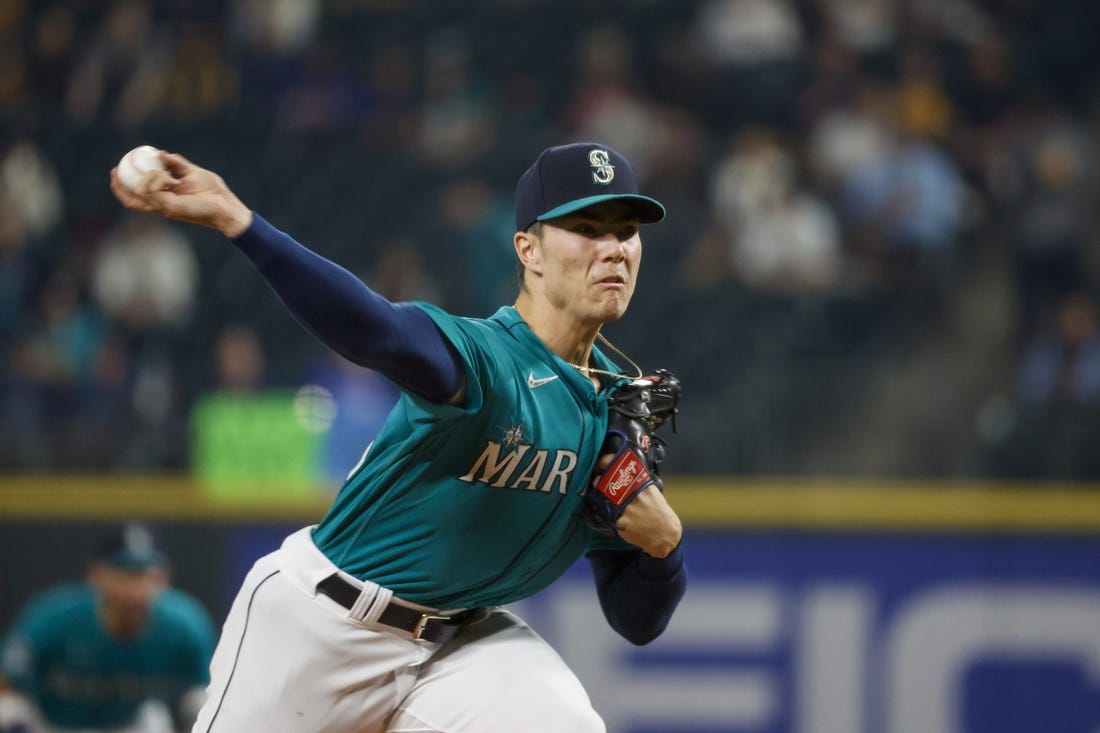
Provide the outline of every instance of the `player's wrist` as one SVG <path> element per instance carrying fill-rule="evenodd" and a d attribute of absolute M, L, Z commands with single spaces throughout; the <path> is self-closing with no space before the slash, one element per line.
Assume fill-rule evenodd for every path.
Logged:
<path fill-rule="evenodd" d="M 679 545 L 679 536 L 674 540 L 668 540 L 650 544 L 643 548 L 643 552 L 652 558 L 661 560 L 666 559 L 672 554 Z"/>
<path fill-rule="evenodd" d="M 644 553 L 656 559 L 666 559 L 679 547 L 682 540 L 682 525 L 677 517 L 671 516 L 659 533 L 642 547 Z"/>
<path fill-rule="evenodd" d="M 221 234 L 229 239 L 236 239 L 249 229 L 253 220 L 253 211 L 236 200 L 233 205 L 216 220 L 215 227 Z"/>
<path fill-rule="evenodd" d="M 683 554 L 682 539 L 665 557 L 656 557 L 642 550 L 638 553 L 636 561 L 636 568 L 639 575 L 643 578 L 651 580 L 664 580 L 670 578 L 680 571 L 684 561 Z"/>

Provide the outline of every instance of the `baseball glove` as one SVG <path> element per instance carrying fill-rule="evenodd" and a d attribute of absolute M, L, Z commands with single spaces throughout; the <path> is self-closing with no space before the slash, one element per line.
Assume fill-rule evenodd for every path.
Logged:
<path fill-rule="evenodd" d="M 676 431 L 675 417 L 681 390 L 679 380 L 668 370 L 658 370 L 655 374 L 618 386 L 609 395 L 608 431 L 600 455 L 613 454 L 611 462 L 585 490 L 585 519 L 590 527 L 609 536 L 617 536 L 617 521 L 631 501 L 652 484 L 663 491 L 663 484 L 659 476 L 659 467 L 665 456 L 665 441 L 653 434 L 667 419 L 672 423 L 672 431 Z"/>

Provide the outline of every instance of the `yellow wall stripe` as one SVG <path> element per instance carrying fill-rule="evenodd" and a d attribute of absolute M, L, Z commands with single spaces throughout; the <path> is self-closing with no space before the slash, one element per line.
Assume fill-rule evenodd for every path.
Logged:
<path fill-rule="evenodd" d="M 0 477 L 0 520 L 110 520 L 137 516 L 149 520 L 211 521 L 271 521 L 314 522 L 322 516 L 332 500 L 319 489 L 313 500 L 268 502 L 251 499 L 235 502 L 218 501 L 203 493 L 200 486 L 191 478 L 182 476 L 148 476 L 125 475 L 88 477 L 48 476 Z M 261 493 L 251 486 L 244 493 L 252 498 Z"/>
<path fill-rule="evenodd" d="M 1100 533 L 1100 485 L 952 481 L 946 482 L 875 480 L 772 479 L 725 477 L 669 477 L 665 480 L 667 496 L 686 524 L 699 527 L 828 531 L 1011 532 Z M 332 497 L 320 487 L 314 499 L 277 503 L 250 499 L 237 502 L 218 501 L 206 496 L 191 477 L 95 476 L 0 476 L 0 521 L 103 520 L 132 517 L 160 520 L 235 522 L 245 521 L 311 523 L 322 517 Z M 243 493 L 256 497 L 255 486 Z"/>
<path fill-rule="evenodd" d="M 681 485 L 666 481 L 666 494 L 683 519 L 695 526 L 777 528 L 847 531 L 963 531 L 1100 533 L 1100 488 L 1093 486 L 964 482 L 935 482 L 780 480 L 693 479 Z"/>

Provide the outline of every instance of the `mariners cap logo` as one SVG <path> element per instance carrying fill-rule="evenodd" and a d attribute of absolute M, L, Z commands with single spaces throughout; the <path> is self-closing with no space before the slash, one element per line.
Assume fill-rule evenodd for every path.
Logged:
<path fill-rule="evenodd" d="M 609 153 L 605 150 L 595 149 L 589 152 L 588 157 L 589 163 L 592 168 L 592 178 L 595 183 L 605 185 L 610 184 L 615 175 L 615 168 L 611 163 Z"/>
<path fill-rule="evenodd" d="M 96 553 L 97 559 L 119 568 L 133 570 L 143 569 L 153 566 L 167 566 L 168 559 L 160 548 L 157 538 L 150 526 L 137 522 L 128 522 L 115 530 L 103 539 Z"/>
<path fill-rule="evenodd" d="M 148 555 L 154 552 L 154 542 L 151 534 L 148 529 L 140 525 L 133 524 L 125 527 L 123 531 L 123 546 L 128 552 L 140 555 Z"/>

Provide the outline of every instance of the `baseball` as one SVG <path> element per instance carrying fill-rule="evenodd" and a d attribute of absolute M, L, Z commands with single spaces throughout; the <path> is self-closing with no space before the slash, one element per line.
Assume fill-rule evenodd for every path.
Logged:
<path fill-rule="evenodd" d="M 164 166 L 160 159 L 159 150 L 151 145 L 141 145 L 131 150 L 122 157 L 117 167 L 118 171 L 118 177 L 121 183 L 131 190 L 135 189 L 144 174 L 152 170 L 165 170 Z"/>

